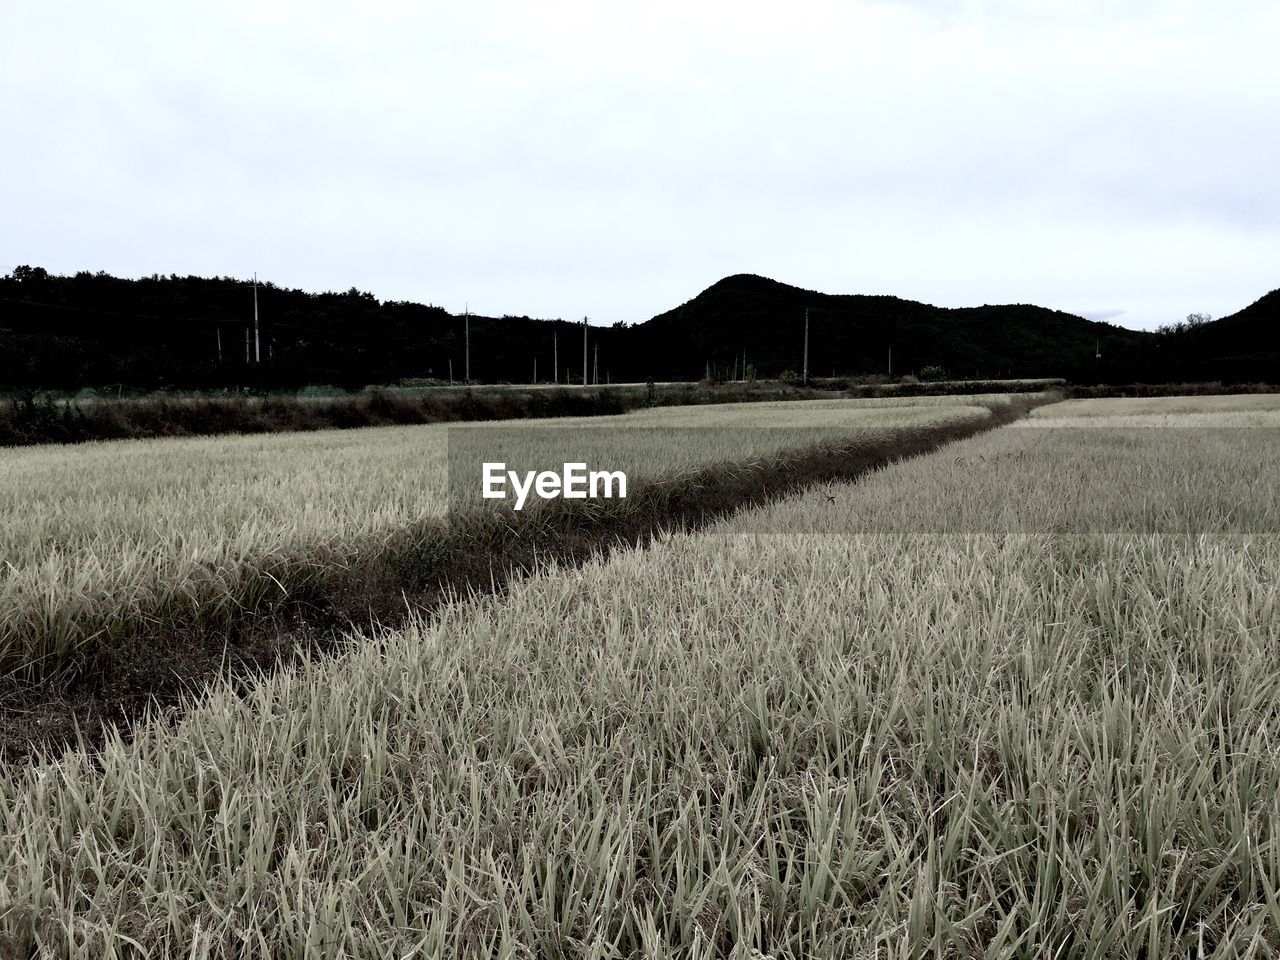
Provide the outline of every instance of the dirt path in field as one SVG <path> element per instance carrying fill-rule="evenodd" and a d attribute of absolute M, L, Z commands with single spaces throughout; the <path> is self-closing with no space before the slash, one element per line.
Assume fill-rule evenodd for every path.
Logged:
<path fill-rule="evenodd" d="M 61 686 L 26 686 L 13 679 L 0 679 L 0 761 L 8 763 L 70 747 L 98 747 L 112 726 L 127 732 L 142 721 L 175 721 L 185 700 L 222 677 L 247 689 L 269 670 L 340 648 L 350 631 L 375 623 L 394 627 L 413 614 L 427 614 L 461 594 L 502 592 L 512 579 L 532 572 L 551 559 L 569 567 L 618 548 L 644 548 L 663 532 L 696 530 L 731 514 L 821 484 L 852 481 L 893 462 L 929 453 L 944 445 L 1008 424 L 1060 396 L 1048 394 L 993 410 L 988 418 L 895 430 L 892 435 L 788 451 L 770 457 L 711 468 L 639 485 L 626 500 L 603 509 L 593 501 L 553 501 L 513 523 L 508 515 L 477 515 L 405 531 L 379 556 L 307 596 L 265 613 L 247 614 L 228 629 L 174 629 L 144 633 L 115 648 Z"/>

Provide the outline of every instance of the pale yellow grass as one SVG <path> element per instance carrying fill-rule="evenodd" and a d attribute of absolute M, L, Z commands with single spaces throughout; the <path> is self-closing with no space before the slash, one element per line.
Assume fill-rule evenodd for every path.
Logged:
<path fill-rule="evenodd" d="M 1280 394 L 1247 395 L 1092 399 L 1070 400 L 1039 409 L 1021 423 L 1027 427 L 1050 426 L 1127 427 L 1162 426 L 1171 427 L 1280 427 Z"/>
<path fill-rule="evenodd" d="M 69 659 L 87 644 L 104 643 L 144 625 L 191 619 L 221 622 L 242 608 L 258 608 L 378 550 L 380 542 L 428 518 L 443 516 L 447 507 L 447 426 L 433 425 L 285 434 L 132 441 L 0 450 L 0 571 L 0 669 L 42 670 Z M 645 476 L 817 442 L 834 435 L 987 414 L 981 399 L 952 403 L 835 401 L 671 407 L 607 418 L 492 423 L 484 426 L 528 452 L 552 443 L 594 462 Z M 690 442 L 682 427 L 699 430 L 699 442 Z"/>
<path fill-rule="evenodd" d="M 969 503 L 1000 497 L 1032 518 L 1089 431 L 1060 430 L 1063 458 L 1018 447 L 1053 433 L 1004 430 L 826 491 L 797 497 L 703 532 L 516 584 L 510 594 L 452 606 L 341 657 L 277 675 L 244 698 L 218 691 L 176 726 L 145 730 L 137 742 L 18 771 L 0 787 L 0 923 L 18 951 L 64 955 L 376 957 L 818 957 L 1268 957 L 1280 946 L 1280 756 L 1274 737 L 1280 682 L 1280 538 L 1268 535 L 840 534 L 887 510 L 883 525 L 936 529 Z M 1135 527 L 1153 503 L 1194 525 L 1207 502 L 1222 515 L 1236 506 L 1207 431 L 1117 431 L 1110 472 L 1071 476 L 1087 504 L 1115 530 Z M 1280 476 L 1260 473 L 1256 498 L 1280 502 Z M 1144 487 L 1116 485 L 1126 467 L 1152 478 Z M 1183 479 L 1200 477 L 1209 501 L 1188 499 Z"/>

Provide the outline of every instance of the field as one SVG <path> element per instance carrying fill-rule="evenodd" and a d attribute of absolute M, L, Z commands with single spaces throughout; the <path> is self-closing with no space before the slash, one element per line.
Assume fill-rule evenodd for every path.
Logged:
<path fill-rule="evenodd" d="M 7 570 L 0 582 L 0 672 L 17 671 L 36 678 L 66 668 L 95 646 L 108 645 L 144 624 L 156 628 L 195 621 L 217 625 L 290 596 L 388 550 L 388 540 L 445 514 L 448 505 L 447 426 L 426 425 L 277 435 L 174 439 L 22 448 L 0 456 L 0 504 L 9 520 L 0 532 L 0 552 Z M 758 456 L 839 436 L 987 416 L 988 407 L 1008 404 L 1008 396 L 955 399 L 812 401 L 646 409 L 615 417 L 568 418 L 487 425 L 515 456 L 555 450 L 572 438 L 578 453 L 639 478 Z M 440 536 L 440 530 L 426 524 L 422 537 Z"/>
<path fill-rule="evenodd" d="M 178 719 L 107 740 L 101 751 L 13 767 L 0 783 L 0 929 L 15 955 L 663 957 L 1239 957 L 1280 953 L 1280 756 L 1275 737 L 1280 670 L 1277 440 L 1266 426 L 1270 399 L 1193 402 L 1088 401 L 1043 407 L 1027 420 L 885 468 L 855 484 L 832 484 L 573 569 L 549 568 L 497 595 L 460 600 L 394 630 L 372 629 L 341 654 L 277 673 L 249 690 L 214 689 Z"/>
<path fill-rule="evenodd" d="M 239 391 L 193 392 L 166 391 L 139 395 L 83 390 L 76 393 L 0 394 L 0 447 L 52 443 L 75 443 L 104 440 L 291 432 L 380 426 L 609 415 L 653 407 L 750 402 L 756 403 L 818 399 L 929 396 L 939 397 L 1041 392 L 1058 385 L 1053 381 L 960 381 L 948 383 L 856 383 L 851 380 L 812 380 L 808 386 L 778 381 L 692 382 L 596 385 L 516 384 L 448 385 L 435 382 L 372 387 L 350 392 L 333 387 L 311 386 L 296 392 L 247 393 Z"/>
<path fill-rule="evenodd" d="M 840 395 L 834 391 L 773 382 L 725 384 L 669 383 L 602 386 L 508 385 L 377 387 L 349 393 L 332 388 L 312 387 L 297 393 L 250 394 L 239 392 L 192 393 L 166 392 L 133 396 L 86 392 L 70 395 L 24 393 L 0 398 L 0 446 L 83 442 L 99 440 L 289 432 L 381 426 L 619 414 L 642 407 L 816 399 Z M 965 390 L 969 394 L 1016 392 L 1014 383 Z M 1034 384 L 1021 389 L 1033 391 L 1042 389 Z"/>
<path fill-rule="evenodd" d="M 1280 427 L 1280 395 L 1273 394 L 1215 396 L 1124 398 L 1096 400 L 1089 399 L 1071 400 L 1034 412 L 1028 422 L 1032 426 L 1070 426 L 1143 427 L 1154 426 L 1185 427 Z"/>

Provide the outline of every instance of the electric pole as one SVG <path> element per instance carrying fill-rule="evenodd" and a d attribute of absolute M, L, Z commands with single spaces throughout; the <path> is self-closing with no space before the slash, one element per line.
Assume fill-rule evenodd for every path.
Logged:
<path fill-rule="evenodd" d="M 557 386 L 559 382 L 558 365 L 558 330 L 553 332 L 553 379 Z"/>
<path fill-rule="evenodd" d="M 587 331 L 588 318 L 584 315 L 583 322 L 583 386 L 588 386 L 588 329 Z"/>
<path fill-rule="evenodd" d="M 598 372 L 598 360 L 599 346 L 597 341 L 594 348 L 593 375 L 593 381 L 594 385 L 599 385 Z"/>
<path fill-rule="evenodd" d="M 254 324 L 254 360 L 255 364 L 260 364 L 260 344 L 259 315 L 257 289 L 257 277 L 255 271 L 253 281 Z"/>
<path fill-rule="evenodd" d="M 221 366 L 223 361 L 223 353 L 221 331 L 221 324 L 220 322 L 215 325 L 216 332 L 217 350 L 217 355 L 218 365 Z"/>
<path fill-rule="evenodd" d="M 803 368 L 802 381 L 806 386 L 809 378 L 809 308 L 805 307 L 805 314 L 804 339 L 803 362 Z"/>
<path fill-rule="evenodd" d="M 537 374 L 537 356 L 535 355 L 533 359 L 533 384 L 536 385 L 538 381 Z"/>
<path fill-rule="evenodd" d="M 888 347 L 888 378 L 892 381 L 892 348 L 891 343 Z"/>
<path fill-rule="evenodd" d="M 470 371 L 469 323 L 469 304 L 464 304 L 464 333 L 465 349 L 464 372 L 464 379 L 468 384 L 471 378 Z"/>

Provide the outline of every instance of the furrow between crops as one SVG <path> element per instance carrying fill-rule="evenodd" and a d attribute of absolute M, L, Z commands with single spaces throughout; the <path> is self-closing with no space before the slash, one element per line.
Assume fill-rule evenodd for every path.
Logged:
<path fill-rule="evenodd" d="M 624 502 L 549 501 L 513 520 L 511 515 L 480 510 L 424 521 L 368 544 L 364 555 L 340 570 L 280 590 L 285 599 L 267 608 L 232 611 L 219 623 L 161 624 L 129 634 L 108 648 L 85 655 L 72 684 L 24 683 L 13 677 L 0 682 L 0 757 L 7 762 L 72 745 L 95 746 L 110 725 L 127 730 L 149 718 L 177 717 L 189 699 L 216 678 L 230 677 L 247 689 L 267 670 L 337 648 L 353 626 L 394 626 L 468 593 L 501 593 L 513 578 L 529 574 L 550 561 L 573 567 L 617 548 L 643 548 L 664 532 L 695 530 L 726 516 L 821 484 L 854 481 L 870 472 L 1012 422 L 1059 397 L 1042 394 L 992 408 L 987 417 L 902 428 L 659 477 L 638 484 Z"/>

